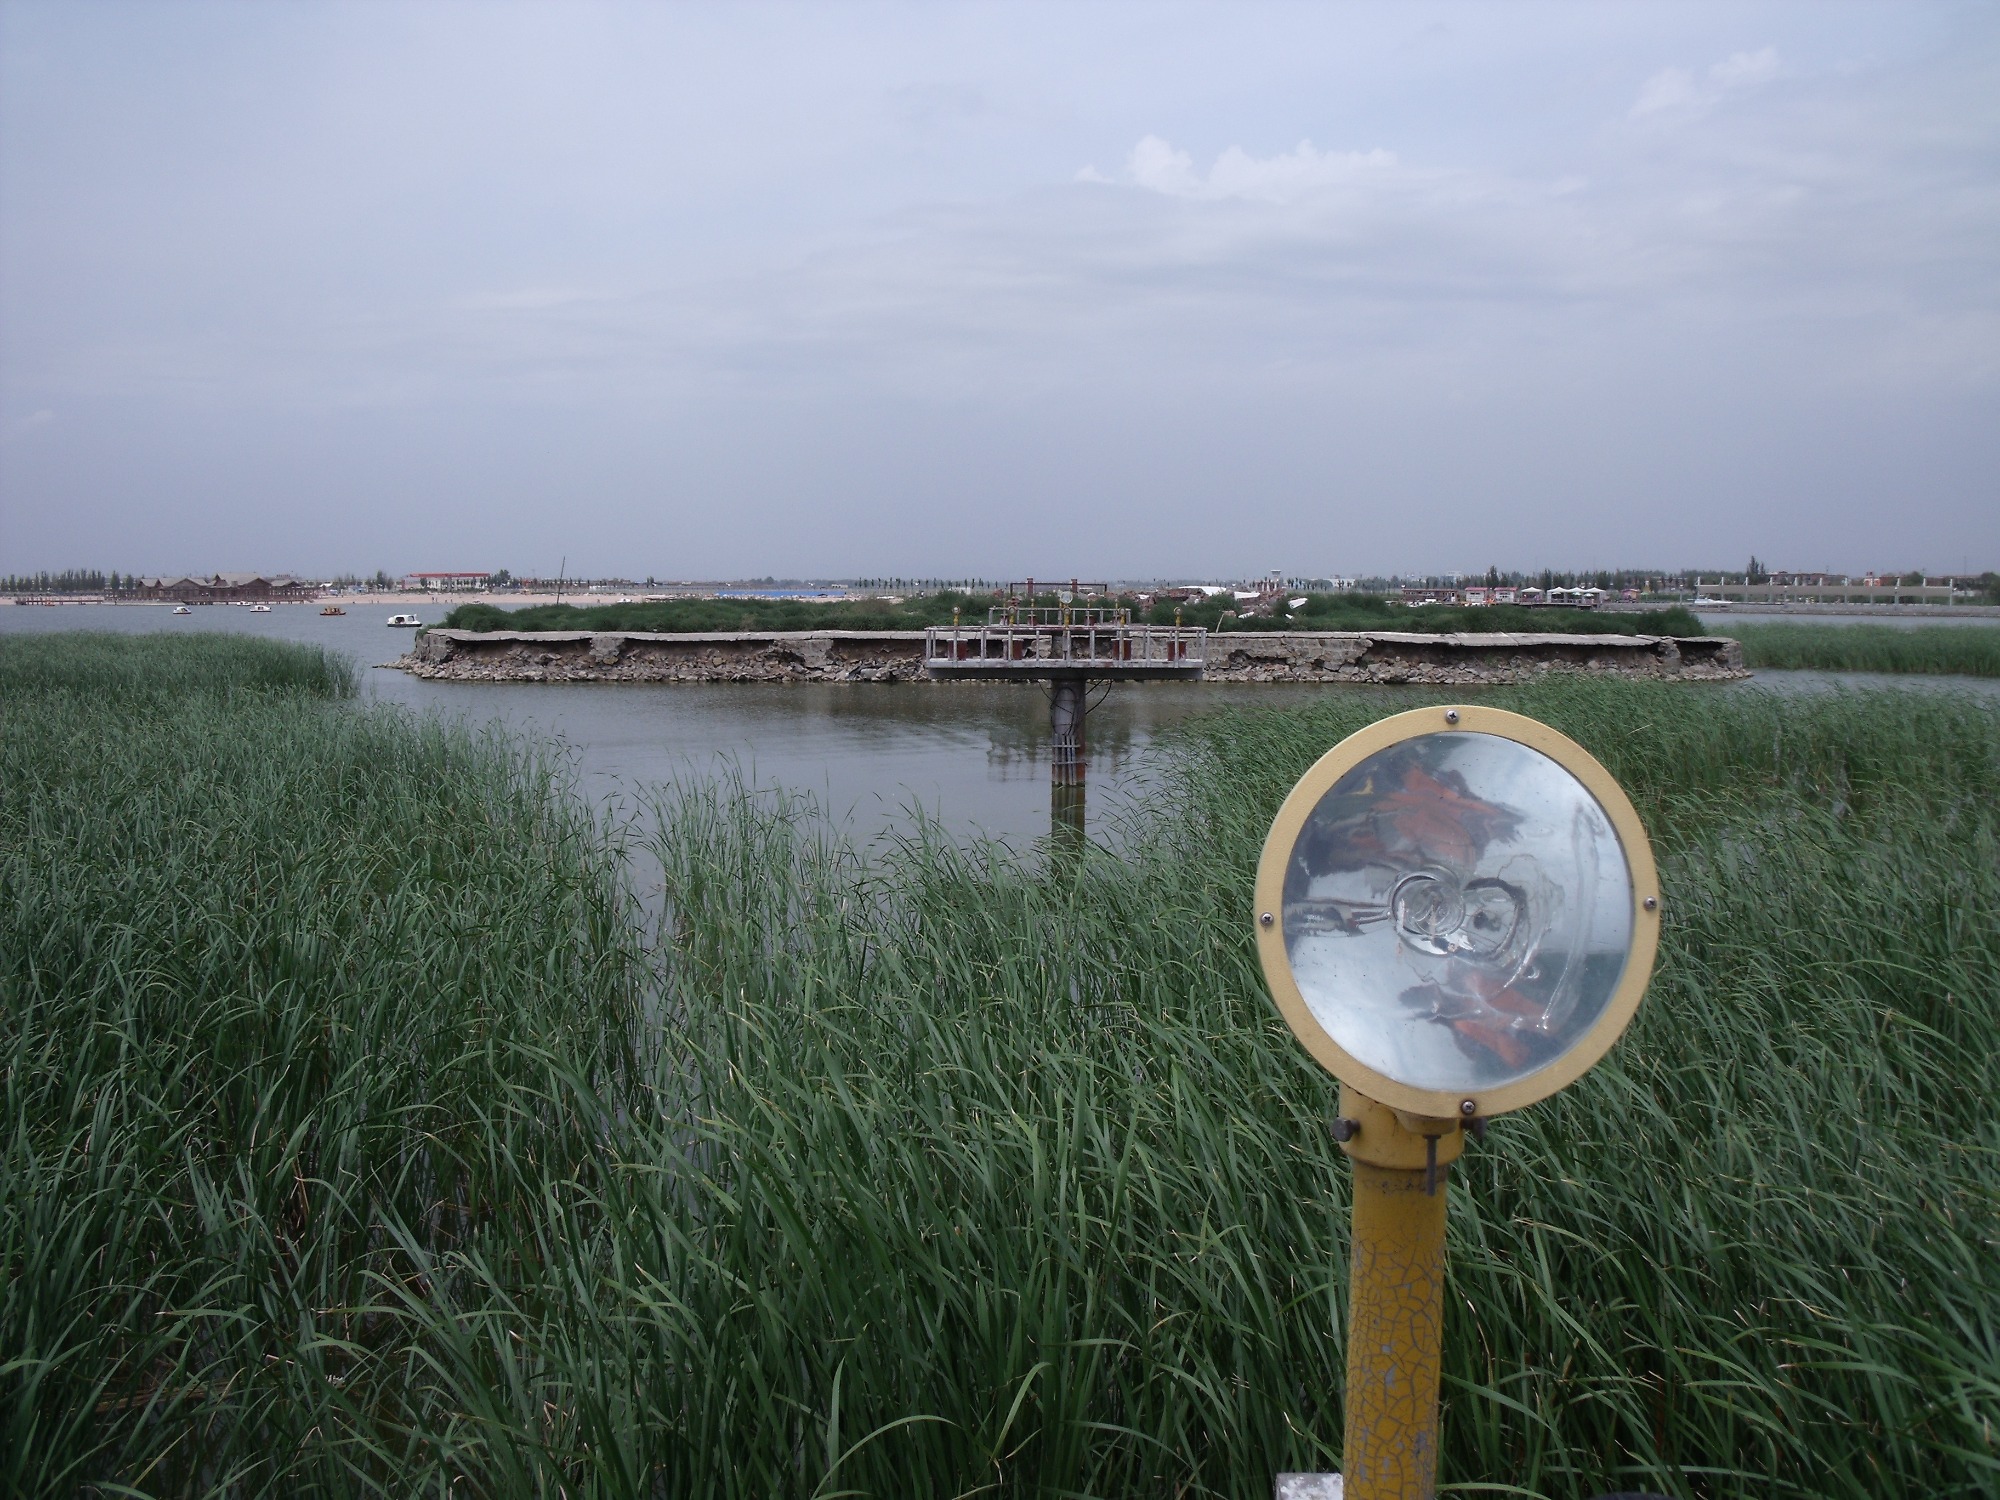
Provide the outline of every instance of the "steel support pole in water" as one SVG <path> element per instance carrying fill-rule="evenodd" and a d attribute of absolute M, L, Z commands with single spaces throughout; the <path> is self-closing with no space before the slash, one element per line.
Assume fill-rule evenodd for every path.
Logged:
<path fill-rule="evenodd" d="M 1447 1170 L 1464 1146 L 1459 1122 L 1405 1117 L 1342 1086 L 1342 1149 L 1353 1161 L 1350 1305 L 1342 1467 L 1346 1500 L 1435 1500 L 1437 1481 Z"/>
<path fill-rule="evenodd" d="M 1052 826 L 1058 831 L 1081 833 L 1085 824 L 1085 811 L 1087 682 L 1081 678 L 1057 678 L 1051 685 L 1051 762 Z"/>
<path fill-rule="evenodd" d="M 1085 782 L 1086 760 L 1085 756 L 1086 682 L 1080 678 L 1062 678 L 1052 682 L 1051 703 L 1051 765 L 1052 783 L 1059 785 L 1081 785 Z"/>

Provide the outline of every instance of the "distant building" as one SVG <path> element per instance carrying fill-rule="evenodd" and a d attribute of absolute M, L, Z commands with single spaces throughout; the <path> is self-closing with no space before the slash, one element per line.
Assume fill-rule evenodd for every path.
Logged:
<path fill-rule="evenodd" d="M 1921 582 L 1905 582 L 1900 575 L 1870 572 L 1855 580 L 1832 574 L 1773 573 L 1766 582 L 1695 579 L 1697 595 L 1715 599 L 1753 603 L 1821 602 L 1906 603 L 1951 603 L 1955 592 L 1950 579 L 1925 577 Z"/>
<path fill-rule="evenodd" d="M 405 575 L 402 581 L 406 588 L 436 592 L 487 591 L 492 577 L 491 572 L 420 572 Z"/>
<path fill-rule="evenodd" d="M 185 603 L 230 603 L 303 601 L 317 598 L 318 591 L 315 585 L 288 575 L 265 575 L 253 573 L 215 573 L 207 576 L 171 575 L 137 579 L 126 593 L 127 597 Z"/>
<path fill-rule="evenodd" d="M 1413 585 L 1404 585 L 1401 590 L 1401 600 L 1405 605 L 1413 607 L 1429 604 L 1456 604 L 1460 602 L 1460 593 L 1456 588 Z"/>

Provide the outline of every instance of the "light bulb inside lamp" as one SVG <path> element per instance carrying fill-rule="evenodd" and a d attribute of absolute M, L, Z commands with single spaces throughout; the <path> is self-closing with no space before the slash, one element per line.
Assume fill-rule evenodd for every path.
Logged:
<path fill-rule="evenodd" d="M 1463 730 L 1428 734 L 1398 742 L 1360 761 L 1322 796 L 1300 830 L 1286 867 L 1282 919 L 1286 953 L 1301 995 L 1321 1027 L 1356 1060 L 1399 1083 L 1429 1091 L 1489 1089 L 1538 1072 L 1587 1033 L 1619 985 L 1633 936 L 1633 876 L 1611 821 L 1590 791 L 1554 758 L 1511 738 Z"/>

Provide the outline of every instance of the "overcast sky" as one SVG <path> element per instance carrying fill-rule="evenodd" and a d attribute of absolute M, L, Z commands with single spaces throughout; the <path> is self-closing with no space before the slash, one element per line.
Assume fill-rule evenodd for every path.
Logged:
<path fill-rule="evenodd" d="M 0 569 L 495 569 L 673 577 L 852 574 L 1193 576 L 1765 562 L 1798 568 L 2000 568 L 2000 5 L 1131 5 L 42 4 L 0 0 Z"/>

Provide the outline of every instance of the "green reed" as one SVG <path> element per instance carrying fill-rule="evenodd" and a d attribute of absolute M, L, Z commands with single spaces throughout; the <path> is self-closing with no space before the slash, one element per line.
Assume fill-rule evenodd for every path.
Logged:
<path fill-rule="evenodd" d="M 0 636 L 0 700 L 28 693 L 55 691 L 86 695 L 109 695 L 123 701 L 286 689 L 326 697 L 352 697 L 358 685 L 355 664 L 346 654 L 307 645 L 225 634 L 120 634 L 101 631 Z"/>
<path fill-rule="evenodd" d="M 1805 623 L 1759 623 L 1718 627 L 1715 633 L 1732 635 L 1742 641 L 1747 666 L 1758 667 L 1889 673 L 1909 673 L 2000 677 L 2000 626 L 1941 626 L 1902 628 L 1880 625 L 1817 625 Z"/>
<path fill-rule="evenodd" d="M 9 685 L 0 712 L 0 1410 L 0 1489 L 12 1494 L 337 1492 L 364 1483 L 396 1491 L 449 1421 L 414 1428 L 397 1414 L 423 1411 L 424 1357 L 375 1303 L 423 1283 L 404 1241 L 433 1254 L 497 1223 L 508 1226 L 507 1265 L 523 1267 L 527 1162 L 554 1173 L 598 1149 L 549 1085 L 551 1058 L 580 1081 L 627 1068 L 637 1009 L 636 948 L 610 842 L 578 803 L 551 790 L 558 769 L 511 744 L 340 704 L 352 676 L 307 649 L 217 638 L 115 644 L 201 691 L 106 694 L 121 672 L 108 642 L 45 637 L 5 642 Z"/>
<path fill-rule="evenodd" d="M 294 693 L 221 696 L 135 716 L 48 691 L 0 705 L 0 873 L 7 1155 L 0 1163 L 0 1417 L 13 1491 L 622 1495 L 1268 1495 L 1274 1469 L 1338 1467 L 1347 1171 L 1327 1131 L 1335 1097 L 1262 996 L 1248 929 L 1251 871 L 1269 816 L 1297 773 L 1347 731 L 1425 694 L 1331 694 L 1316 708 L 1198 720 L 1159 763 L 1155 798 L 1116 856 L 958 846 L 928 829 L 865 861 L 798 803 L 724 784 L 665 789 L 646 855 L 565 793 L 562 769 L 526 749 Z M 1648 1486 L 1678 1495 L 1983 1494 L 2000 1479 L 2000 1131 L 1990 1104 L 2000 1086 L 2000 714 L 1959 700 L 1884 692 L 1801 699 L 1674 685 L 1557 682 L 1491 696 L 1583 739 L 1630 788 L 1660 852 L 1669 919 L 1654 991 L 1629 1037 L 1572 1091 L 1498 1123 L 1453 1175 L 1444 1480 L 1561 1497 Z M 659 882 L 652 947 L 627 887 Z"/>

